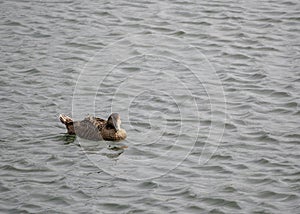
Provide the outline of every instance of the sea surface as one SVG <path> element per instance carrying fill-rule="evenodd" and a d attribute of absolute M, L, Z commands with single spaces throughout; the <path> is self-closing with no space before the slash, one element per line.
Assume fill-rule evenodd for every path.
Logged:
<path fill-rule="evenodd" d="M 0 0 L 0 70 L 1 74 L 0 85 L 0 213 L 218 213 L 300 213 L 300 2 L 296 0 L 227 0 L 198 1 L 188 0 L 121 0 L 115 1 L 99 0 L 38 0 Z M 122 142 L 89 141 L 68 135 L 64 126 L 58 119 L 60 113 L 66 114 L 79 121 L 90 114 L 106 119 L 113 111 L 121 114 L 122 126 L 127 132 L 128 138 Z"/>

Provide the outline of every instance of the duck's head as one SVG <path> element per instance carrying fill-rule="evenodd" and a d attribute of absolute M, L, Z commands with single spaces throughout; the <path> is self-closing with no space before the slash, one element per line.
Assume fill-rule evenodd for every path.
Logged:
<path fill-rule="evenodd" d="M 117 113 L 112 113 L 109 117 L 107 123 L 108 126 L 113 128 L 114 129 L 116 130 L 114 131 L 118 131 L 122 128 L 120 128 L 121 122 L 120 115 Z"/>

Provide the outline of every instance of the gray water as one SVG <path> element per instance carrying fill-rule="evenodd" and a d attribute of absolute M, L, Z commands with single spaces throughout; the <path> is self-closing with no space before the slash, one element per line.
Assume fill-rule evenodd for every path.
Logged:
<path fill-rule="evenodd" d="M 1 82 L 1 108 L 0 213 L 300 213 L 300 194 L 300 122 L 300 71 L 300 5 L 298 0 L 250 1 L 150 1 L 50 1 L 0 1 L 1 19 Z M 63 112 L 79 120 L 89 114 L 107 118 L 111 112 L 120 112 L 123 127 L 128 132 L 128 138 L 121 142 L 91 142 L 67 135 L 64 126 L 59 122 L 58 115 Z"/>

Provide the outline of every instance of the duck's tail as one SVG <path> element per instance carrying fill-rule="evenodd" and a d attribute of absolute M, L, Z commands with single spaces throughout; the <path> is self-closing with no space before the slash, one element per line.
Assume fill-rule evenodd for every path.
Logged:
<path fill-rule="evenodd" d="M 75 131 L 73 122 L 72 118 L 69 117 L 65 115 L 61 114 L 59 116 L 60 121 L 64 124 L 65 124 L 68 131 L 68 134 L 73 134 L 71 135 L 75 134 Z"/>
<path fill-rule="evenodd" d="M 66 125 L 73 122 L 72 118 L 69 117 L 65 115 L 61 114 L 59 116 L 60 121 L 64 124 Z"/>

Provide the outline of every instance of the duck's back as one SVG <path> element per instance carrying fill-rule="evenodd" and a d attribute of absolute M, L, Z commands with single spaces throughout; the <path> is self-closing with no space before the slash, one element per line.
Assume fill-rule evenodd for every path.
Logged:
<path fill-rule="evenodd" d="M 102 140 L 101 131 L 105 126 L 107 122 L 107 121 L 103 119 L 90 116 L 81 121 L 75 122 L 74 123 L 75 134 L 82 138 L 84 138 L 90 140 Z"/>

